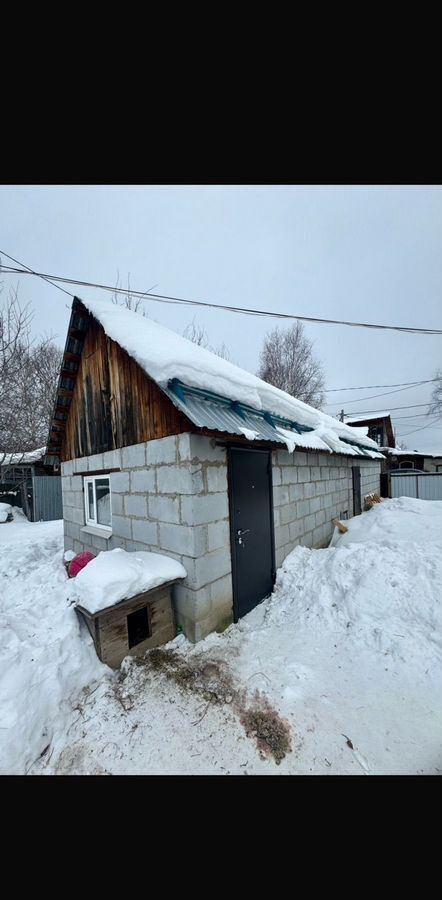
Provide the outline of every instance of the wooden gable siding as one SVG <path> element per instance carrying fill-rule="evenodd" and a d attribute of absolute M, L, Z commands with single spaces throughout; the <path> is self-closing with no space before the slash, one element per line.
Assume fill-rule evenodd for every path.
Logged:
<path fill-rule="evenodd" d="M 192 430 L 191 423 L 171 402 L 133 359 L 115 342 L 108 337 L 99 323 L 91 317 L 85 338 L 63 438 L 60 457 L 61 461 L 82 457 Z"/>

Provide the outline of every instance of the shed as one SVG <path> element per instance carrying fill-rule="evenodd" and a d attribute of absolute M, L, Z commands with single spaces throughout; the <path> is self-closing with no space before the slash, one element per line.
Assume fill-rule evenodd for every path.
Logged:
<path fill-rule="evenodd" d="M 48 521 L 62 518 L 62 498 L 60 470 L 57 458 L 46 456 L 46 446 L 30 451 L 8 453 L 0 452 L 0 501 L 22 508 L 29 521 Z"/>
<path fill-rule="evenodd" d="M 141 315 L 105 301 L 74 299 L 47 451 L 49 457 L 61 462 L 65 548 L 76 551 L 119 548 L 164 553 L 183 563 L 188 577 L 173 589 L 174 612 L 187 637 L 194 641 L 246 614 L 272 591 L 278 565 L 297 544 L 313 548 L 327 546 L 333 532 L 332 519 L 359 514 L 365 493 L 379 492 L 380 458 L 378 445 L 364 434 L 326 415 Z"/>

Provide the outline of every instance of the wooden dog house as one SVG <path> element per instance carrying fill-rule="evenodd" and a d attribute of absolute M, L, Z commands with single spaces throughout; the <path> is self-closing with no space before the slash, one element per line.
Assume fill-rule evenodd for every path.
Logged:
<path fill-rule="evenodd" d="M 77 605 L 76 610 L 81 620 L 85 622 L 94 641 L 97 654 L 101 661 L 113 668 L 118 668 L 126 655 L 141 655 L 150 649 L 166 643 L 174 638 L 176 634 L 175 619 L 171 599 L 171 586 L 176 581 L 172 581 L 144 592 L 91 614 L 84 606 Z"/>

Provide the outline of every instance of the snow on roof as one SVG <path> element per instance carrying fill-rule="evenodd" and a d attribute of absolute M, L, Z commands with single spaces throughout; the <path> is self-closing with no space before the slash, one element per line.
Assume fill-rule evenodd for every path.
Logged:
<path fill-rule="evenodd" d="M 102 551 L 79 572 L 75 579 L 75 592 L 78 599 L 78 604 L 92 614 L 112 606 L 124 599 L 128 599 L 142 592 L 147 591 L 167 582 L 186 577 L 186 570 L 178 561 L 163 555 L 144 551 L 128 552 L 120 548 L 109 551 Z"/>
<path fill-rule="evenodd" d="M 29 465 L 42 459 L 46 453 L 46 447 L 42 447 L 29 452 L 15 453 L 11 453 L 5 454 L 4 459 L 2 459 L 2 453 L 0 453 L 0 465 Z"/>
<path fill-rule="evenodd" d="M 170 380 L 176 379 L 191 387 L 204 389 L 259 410 L 266 411 L 317 430 L 318 437 L 326 443 L 328 448 L 340 453 L 351 453 L 351 448 L 339 441 L 339 437 L 362 444 L 376 452 L 378 448 L 374 441 L 355 432 L 348 426 L 297 399 L 226 360 L 186 339 L 180 335 L 137 313 L 107 301 L 94 299 L 81 301 L 100 323 L 108 336 L 122 347 L 160 387 L 166 387 Z"/>
<path fill-rule="evenodd" d="M 387 447 L 381 447 L 381 453 L 393 456 L 413 456 L 415 455 L 433 458 L 442 458 L 442 450 L 438 452 L 435 452 L 412 450 L 407 449 L 403 450 Z"/>
<path fill-rule="evenodd" d="M 356 417 L 349 417 L 345 416 L 345 422 L 348 424 L 352 423 L 365 422 L 365 421 L 381 419 L 390 416 L 390 412 L 387 411 L 379 413 L 366 415 L 360 415 Z"/>

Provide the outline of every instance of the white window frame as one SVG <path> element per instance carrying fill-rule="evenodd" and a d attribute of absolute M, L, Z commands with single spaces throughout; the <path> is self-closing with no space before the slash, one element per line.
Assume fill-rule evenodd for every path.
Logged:
<path fill-rule="evenodd" d="M 85 518 L 86 526 L 92 528 L 103 531 L 109 534 L 112 533 L 112 524 L 109 526 L 99 523 L 97 519 L 97 507 L 95 481 L 100 480 L 107 479 L 109 483 L 109 494 L 111 498 L 111 482 L 109 473 L 104 473 L 97 475 L 84 477 L 84 496 Z M 91 519 L 89 515 L 89 484 L 93 484 L 93 497 L 94 513 L 95 519 Z M 112 510 L 111 512 L 111 521 L 112 519 Z"/>

